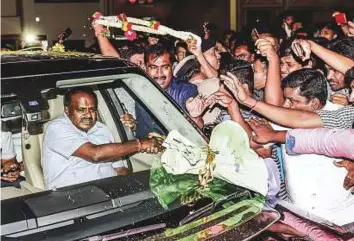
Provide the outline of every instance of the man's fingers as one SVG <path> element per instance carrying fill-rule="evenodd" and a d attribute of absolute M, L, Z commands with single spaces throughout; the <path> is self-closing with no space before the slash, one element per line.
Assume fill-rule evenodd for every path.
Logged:
<path fill-rule="evenodd" d="M 351 175 L 349 172 L 345 178 L 343 185 L 343 187 L 347 190 L 353 187 L 354 185 L 354 175 Z"/>
<path fill-rule="evenodd" d="M 257 128 L 258 124 L 256 120 L 252 119 L 248 121 L 249 124 L 252 130 L 255 131 Z"/>
<path fill-rule="evenodd" d="M 299 44 L 297 42 L 293 42 L 292 46 L 291 47 L 295 54 L 299 57 L 303 56 L 302 55 L 302 52 L 300 48 L 299 49 Z"/>
<path fill-rule="evenodd" d="M 259 46 L 271 44 L 270 41 L 264 38 L 260 38 L 256 40 L 255 44 L 257 47 L 258 49 Z"/>
<path fill-rule="evenodd" d="M 220 75 L 220 79 L 224 81 L 232 81 L 234 80 L 230 77 L 226 75 Z"/>
<path fill-rule="evenodd" d="M 256 134 L 252 136 L 252 140 L 257 143 L 259 143 L 259 136 Z"/>
<path fill-rule="evenodd" d="M 213 95 L 215 94 L 211 95 L 207 98 L 206 98 L 205 102 L 205 106 L 209 106 L 214 100 L 215 99 L 215 95 Z"/>
<path fill-rule="evenodd" d="M 238 81 L 238 79 L 235 75 L 230 72 L 227 72 L 227 76 L 233 80 L 236 81 Z"/>
<path fill-rule="evenodd" d="M 240 87 L 241 85 L 241 84 L 237 77 L 231 73 L 229 72 L 227 72 L 227 75 L 233 80 L 233 84 L 234 83 L 236 87 Z"/>
<path fill-rule="evenodd" d="M 234 95 L 236 94 L 235 91 L 237 91 L 237 88 L 233 80 L 225 80 L 224 82 L 227 88 L 229 88 Z"/>
<path fill-rule="evenodd" d="M 342 100 L 346 100 L 348 98 L 344 95 L 340 94 L 335 94 L 331 96 L 331 100 L 335 100 L 338 101 Z"/>
<path fill-rule="evenodd" d="M 1 180 L 4 181 L 10 182 L 14 182 L 19 178 L 6 176 L 1 176 Z"/>
<path fill-rule="evenodd" d="M 350 161 L 344 160 L 342 161 L 338 161 L 340 162 L 334 161 L 334 165 L 338 167 L 343 167 L 347 169 L 348 165 L 348 162 Z"/>

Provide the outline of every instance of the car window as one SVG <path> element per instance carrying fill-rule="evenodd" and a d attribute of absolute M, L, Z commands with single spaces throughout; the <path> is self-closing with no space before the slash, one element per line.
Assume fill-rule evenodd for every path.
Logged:
<path fill-rule="evenodd" d="M 149 80 L 142 76 L 133 74 L 128 74 L 124 75 L 120 75 L 118 80 L 97 86 L 102 97 L 101 103 L 103 100 L 112 113 L 117 128 L 118 134 L 121 138 L 121 141 L 126 140 L 142 139 L 147 137 L 150 132 L 155 132 L 161 135 L 168 135 L 169 130 L 177 130 L 182 134 L 192 141 L 201 146 L 206 145 L 205 141 L 198 131 L 194 128 L 193 124 L 187 120 L 184 112 L 173 104 L 162 92 L 162 91 L 152 84 Z M 139 153 L 127 158 L 126 166 L 132 165 L 133 171 L 136 172 L 146 170 L 150 168 L 154 159 L 162 154 L 153 155 L 149 154 Z M 136 129 L 134 130 L 124 126 L 120 120 L 121 115 L 130 113 L 136 121 Z"/>
<path fill-rule="evenodd" d="M 22 119 L 22 111 L 20 103 L 17 98 L 16 96 L 4 96 L 2 97 L 1 98 L 1 127 L 2 131 L 11 132 L 15 151 L 17 160 L 20 162 L 22 161 L 21 137 Z"/>
<path fill-rule="evenodd" d="M 161 124 L 167 131 L 176 130 L 180 132 L 184 136 L 197 145 L 202 146 L 206 144 L 201 132 L 197 131 L 194 123 L 187 117 L 186 113 L 182 110 L 175 104 L 172 104 L 173 100 L 168 98 L 167 95 L 163 94 L 161 89 L 158 88 L 143 76 L 135 74 L 125 74 L 120 76 L 121 81 L 133 92 L 135 96 L 150 112 Z"/>

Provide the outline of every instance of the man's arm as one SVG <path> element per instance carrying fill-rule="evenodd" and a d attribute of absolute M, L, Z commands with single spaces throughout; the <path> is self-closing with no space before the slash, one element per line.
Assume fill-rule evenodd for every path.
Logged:
<path fill-rule="evenodd" d="M 252 118 L 248 123 L 255 135 L 251 138 L 256 142 L 262 144 L 275 143 L 279 143 L 283 144 L 287 141 L 286 140 L 287 131 L 278 131 L 274 130 L 270 124 L 264 119 L 256 118 Z"/>
<path fill-rule="evenodd" d="M 269 64 L 268 66 L 266 86 L 265 87 L 265 98 L 264 100 L 266 103 L 278 106 L 282 106 L 284 102 L 283 91 L 281 87 L 280 68 L 280 62 L 279 57 L 276 51 L 269 40 L 265 39 L 261 39 L 257 40 L 256 45 L 262 56 L 266 56 Z"/>
<path fill-rule="evenodd" d="M 114 47 L 110 42 L 108 38 L 103 35 L 104 29 L 103 25 L 97 24 L 98 23 L 93 23 L 93 27 L 95 31 L 95 35 L 99 44 L 101 51 L 102 55 L 116 57 L 120 57 L 120 56 L 117 51 Z"/>
<path fill-rule="evenodd" d="M 201 49 L 196 46 L 196 41 L 190 40 L 188 42 L 187 40 L 188 47 L 188 51 L 192 53 L 196 58 L 200 64 L 202 69 L 204 70 L 204 74 L 208 77 L 206 78 L 211 78 L 218 77 L 218 71 L 213 68 L 205 58 L 201 50 Z"/>
<path fill-rule="evenodd" d="M 263 102 L 255 100 L 251 98 L 245 101 L 244 104 L 257 112 L 268 119 L 280 125 L 292 128 L 314 128 L 323 127 L 322 121 L 320 117 L 317 113 L 297 110 L 285 108 L 268 104 Z"/>
<path fill-rule="evenodd" d="M 344 74 L 351 68 L 354 66 L 354 61 L 342 55 L 328 49 L 310 40 L 296 40 L 296 42 L 300 44 L 305 51 L 306 56 L 304 57 L 309 59 L 311 52 L 318 56 L 320 58 L 328 65 L 340 72 Z"/>
<path fill-rule="evenodd" d="M 307 130 L 299 129 L 289 130 L 286 138 L 287 144 L 288 142 L 292 145 L 287 145 L 287 152 L 290 153 L 300 153 L 298 154 L 307 153 L 313 153 L 330 156 L 331 157 L 341 157 L 348 158 L 354 160 L 354 129 L 326 129 L 317 129 Z"/>
<path fill-rule="evenodd" d="M 95 162 L 110 162 L 116 159 L 118 159 L 138 152 L 142 152 L 146 151 L 150 152 L 151 148 L 157 148 L 157 146 L 154 139 L 145 139 L 141 140 L 129 141 L 122 143 L 113 143 L 98 145 L 93 144 L 88 142 L 79 147 L 73 154 L 73 156 L 79 157 L 85 160 Z M 158 151 L 152 150 L 156 153 Z"/>
<path fill-rule="evenodd" d="M 313 112 L 309 112 L 285 108 L 268 104 L 260 101 L 257 101 L 248 95 L 244 88 L 237 78 L 237 77 L 230 73 L 226 76 L 222 75 L 221 79 L 225 81 L 226 86 L 230 89 L 232 93 L 239 102 L 249 107 L 270 120 L 276 123 L 287 127 L 296 128 L 310 128 L 323 127 L 322 121 L 320 117 L 317 113 Z"/>

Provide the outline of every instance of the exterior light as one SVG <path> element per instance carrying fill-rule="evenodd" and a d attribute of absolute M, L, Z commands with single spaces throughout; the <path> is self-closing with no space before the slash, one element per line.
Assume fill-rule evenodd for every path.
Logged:
<path fill-rule="evenodd" d="M 24 37 L 25 42 L 30 43 L 31 43 L 35 42 L 36 38 L 36 36 L 32 34 L 26 34 Z"/>

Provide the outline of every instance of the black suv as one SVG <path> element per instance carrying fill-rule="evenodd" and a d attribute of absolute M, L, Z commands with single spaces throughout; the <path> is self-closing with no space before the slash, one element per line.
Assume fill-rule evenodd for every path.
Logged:
<path fill-rule="evenodd" d="M 56 54 L 34 53 L 3 53 L 1 57 L 1 112 L 2 122 L 12 131 L 18 159 L 24 162 L 26 181 L 21 182 L 19 188 L 12 187 L 2 188 L 1 215 L 1 240 L 8 240 L 116 240 L 120 238 L 131 240 L 150 239 L 175 240 L 175 238 L 163 238 L 163 233 L 166 229 L 187 223 L 218 210 L 210 200 L 200 200 L 193 206 L 186 206 L 176 201 L 168 210 L 163 209 L 149 187 L 149 171 L 154 155 L 140 153 L 124 159 L 126 166 L 134 172 L 128 176 L 119 176 L 70 186 L 53 190 L 44 190 L 43 173 L 41 167 L 41 153 L 43 133 L 49 121 L 63 114 L 63 96 L 68 89 L 79 86 L 87 86 L 93 89 L 98 97 L 99 120 L 107 125 L 112 131 L 117 142 L 135 139 L 134 133 L 120 122 L 120 115 L 128 112 L 135 116 L 135 103 L 141 105 L 164 133 L 175 129 L 199 146 L 206 145 L 207 139 L 194 125 L 189 118 L 157 84 L 146 75 L 144 71 L 129 62 L 113 58 L 83 54 Z M 263 212 L 258 215 L 247 218 L 239 227 L 216 238 L 224 240 L 247 240 L 255 236 L 278 219 L 278 213 Z M 251 192 L 245 191 L 229 197 L 234 201 L 245 199 L 252 196 Z"/>

